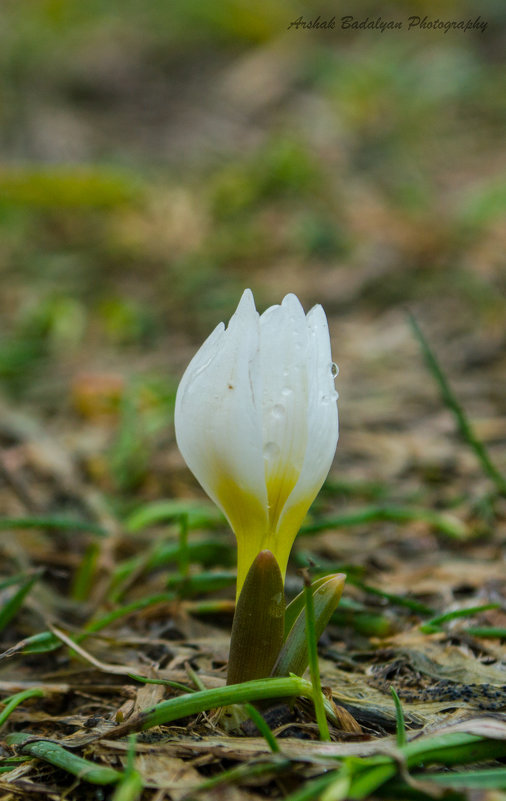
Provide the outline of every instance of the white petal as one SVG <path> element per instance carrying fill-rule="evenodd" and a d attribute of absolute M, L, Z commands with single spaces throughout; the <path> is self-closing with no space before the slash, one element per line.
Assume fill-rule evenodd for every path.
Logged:
<path fill-rule="evenodd" d="M 309 345 L 306 364 L 309 392 L 307 408 L 307 446 L 301 471 L 296 485 L 288 499 L 279 523 L 278 536 L 284 538 L 288 531 L 298 530 L 310 505 L 316 496 L 327 475 L 333 460 L 338 440 L 338 426 L 337 393 L 335 389 L 327 321 L 322 306 L 316 306 L 306 315 Z"/>
<path fill-rule="evenodd" d="M 262 448 L 259 359 L 259 317 L 250 291 L 246 290 L 226 330 L 218 326 L 190 363 L 180 383 L 176 397 L 175 420 L 176 439 L 181 452 L 189 467 L 208 494 L 224 512 L 237 536 L 249 536 L 253 530 L 262 535 L 266 528 L 267 506 Z"/>
<path fill-rule="evenodd" d="M 269 308 L 260 319 L 260 358 L 262 381 L 262 416 L 263 448 L 271 530 L 275 531 L 286 501 L 296 484 L 303 465 L 307 439 L 307 416 L 306 412 L 308 395 L 306 363 L 308 344 L 308 335 L 305 314 L 297 298 L 293 295 L 287 295 L 281 305 Z"/>

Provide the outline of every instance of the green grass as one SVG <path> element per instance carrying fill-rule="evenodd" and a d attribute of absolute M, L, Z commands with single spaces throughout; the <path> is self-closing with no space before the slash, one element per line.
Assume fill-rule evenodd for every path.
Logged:
<path fill-rule="evenodd" d="M 473 652 L 506 638 L 496 601 L 473 577 L 474 560 L 497 551 L 504 480 L 499 459 L 500 424 L 483 437 L 473 415 L 498 420 L 504 302 L 500 223 L 505 207 L 503 167 L 503 75 L 498 54 L 501 10 L 494 0 L 479 5 L 490 26 L 486 34 L 444 35 L 286 31 L 294 15 L 340 14 L 331 4 L 299 6 L 283 0 L 147 3 L 136 0 L 29 0 L 3 4 L 0 73 L 3 166 L 0 170 L 0 224 L 2 283 L 0 310 L 1 445 L 7 470 L 28 484 L 28 502 L 2 480 L 0 623 L 2 670 L 21 685 L 4 689 L 0 720 L 5 732 L 20 729 L 0 763 L 3 778 L 21 765 L 49 792 L 88 796 L 78 780 L 96 781 L 114 801 L 132 801 L 151 792 L 141 771 L 142 736 L 174 736 L 170 723 L 188 718 L 197 738 L 207 736 L 203 714 L 217 704 L 245 703 L 270 752 L 238 766 L 210 763 L 196 795 L 230 783 L 258 795 L 282 794 L 294 801 L 378 797 L 411 798 L 408 778 L 452 791 L 504 790 L 504 741 L 464 733 L 414 737 L 414 706 L 388 694 L 371 704 L 365 671 L 384 655 L 408 665 L 411 643 L 436 659 L 457 639 L 472 640 Z M 314 577 L 337 571 L 348 573 L 346 596 L 331 617 L 331 640 L 321 652 L 360 683 L 360 698 L 334 683 L 337 702 L 349 692 L 373 739 L 396 726 L 397 752 L 352 758 L 322 757 L 288 758 L 266 711 L 269 700 L 307 698 L 295 708 L 325 740 L 338 726 L 328 702 L 322 712 L 314 632 L 308 642 L 315 688 L 290 677 L 257 685 L 203 690 L 201 665 L 223 668 L 224 650 L 214 639 L 229 630 L 233 608 L 235 544 L 222 514 L 201 497 L 176 456 L 172 425 L 176 384 L 187 359 L 218 321 L 228 319 L 244 286 L 252 286 L 261 308 L 296 290 L 307 305 L 323 302 L 343 370 L 342 442 L 334 470 L 306 521 L 290 567 L 307 566 Z M 84 665 L 72 642 L 104 661 L 136 668 L 117 685 L 102 671 L 104 690 L 89 715 L 114 716 L 129 693 L 151 683 L 173 695 L 129 723 L 141 735 L 114 756 L 101 757 L 100 739 L 83 750 L 67 747 L 68 727 L 57 716 L 73 716 L 75 698 L 87 709 L 87 694 L 72 682 Z M 391 373 L 408 358 L 411 371 L 424 369 L 405 348 L 401 308 L 415 308 L 412 330 L 442 404 L 427 402 L 415 381 Z M 389 585 L 390 572 L 425 566 L 434 549 L 437 566 L 462 559 L 462 569 L 447 587 Z M 393 439 L 406 458 L 391 481 L 383 471 L 383 454 L 352 439 L 368 427 Z M 448 458 L 439 458 L 439 416 L 443 407 L 451 414 L 459 440 L 448 442 Z M 415 454 L 404 435 L 421 424 L 437 455 Z M 188 640 L 177 679 L 154 677 L 179 655 L 179 633 Z M 468 411 L 454 387 L 464 373 L 475 392 Z M 361 406 L 372 386 L 378 391 L 378 418 Z M 57 466 L 59 448 L 72 460 L 72 476 Z M 206 625 L 211 633 L 207 652 L 198 635 Z M 69 635 L 66 644 L 49 629 L 50 622 Z M 472 3 L 464 0 L 459 14 L 476 16 Z M 100 390 L 97 373 L 117 388 Z M 62 670 L 68 692 L 54 687 Z"/>

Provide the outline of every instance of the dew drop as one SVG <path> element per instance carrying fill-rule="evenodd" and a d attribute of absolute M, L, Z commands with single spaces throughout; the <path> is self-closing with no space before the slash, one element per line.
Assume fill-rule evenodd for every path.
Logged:
<path fill-rule="evenodd" d="M 333 362 L 332 361 L 331 368 L 331 373 L 334 378 L 338 376 L 339 374 L 339 368 L 337 364 Z"/>
<path fill-rule="evenodd" d="M 326 394 L 322 395 L 320 399 L 322 404 L 327 405 L 332 402 L 337 400 L 338 396 L 339 397 L 337 392 L 333 390 L 330 394 Z"/>
<path fill-rule="evenodd" d="M 288 397 L 292 395 L 293 394 L 293 390 L 289 387 L 284 387 L 281 392 L 281 393 L 284 397 Z"/>
<path fill-rule="evenodd" d="M 272 407 L 271 412 L 272 416 L 276 419 L 281 419 L 284 415 L 285 411 L 285 407 L 281 404 L 277 404 Z"/>
<path fill-rule="evenodd" d="M 273 459 L 278 456 L 280 451 L 279 447 L 276 443 L 271 441 L 265 444 L 263 451 L 263 455 L 265 459 Z"/>

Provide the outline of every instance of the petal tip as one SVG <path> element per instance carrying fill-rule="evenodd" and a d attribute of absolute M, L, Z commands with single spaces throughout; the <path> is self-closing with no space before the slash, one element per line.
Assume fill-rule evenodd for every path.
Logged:
<path fill-rule="evenodd" d="M 283 299 L 281 305 L 284 307 L 291 308 L 304 311 L 301 302 L 295 293 L 288 293 Z"/>
<path fill-rule="evenodd" d="M 257 319 L 259 316 L 255 306 L 254 297 L 251 289 L 248 288 L 244 290 L 236 309 L 229 322 L 228 329 L 233 322 Z"/>
<path fill-rule="evenodd" d="M 246 288 L 243 292 L 238 305 L 238 309 L 242 307 L 247 307 L 251 308 L 256 311 L 253 293 L 250 288 Z"/>

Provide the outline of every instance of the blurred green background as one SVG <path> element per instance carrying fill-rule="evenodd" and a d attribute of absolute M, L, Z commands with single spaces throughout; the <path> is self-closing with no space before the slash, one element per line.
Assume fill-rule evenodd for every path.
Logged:
<path fill-rule="evenodd" d="M 354 3 L 223 0 L 218 3 L 192 0 L 3 0 L 0 9 L 0 382 L 4 408 L 21 408 L 63 438 L 79 459 L 85 476 L 108 491 L 156 496 L 181 492 L 184 469 L 174 449 L 172 419 L 175 387 L 187 361 L 215 324 L 230 316 L 245 285 L 253 288 L 260 311 L 293 290 L 307 307 L 320 301 L 328 313 L 340 378 L 344 433 L 340 467 L 359 474 L 367 452 L 353 433 L 378 424 L 407 429 L 430 411 L 433 394 L 403 316 L 406 305 L 415 311 L 441 355 L 473 417 L 495 419 L 500 411 L 506 277 L 504 263 L 506 194 L 504 61 L 506 8 L 502 0 L 467 2 Z M 486 32 L 406 31 L 410 13 L 443 19 L 486 19 Z M 403 19 L 404 31 L 342 31 L 339 17 Z M 334 31 L 286 30 L 292 19 L 337 16 Z M 381 473 L 385 453 L 378 444 L 376 469 L 369 458 L 368 476 Z"/>

